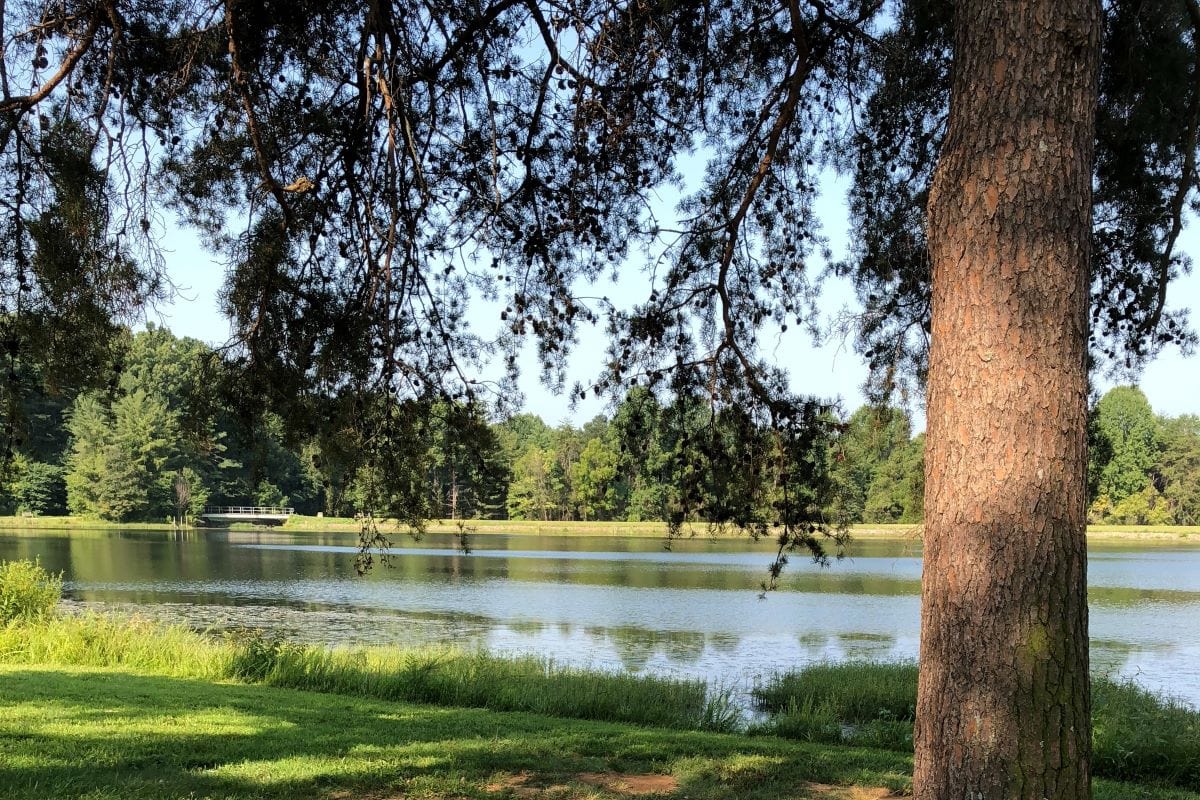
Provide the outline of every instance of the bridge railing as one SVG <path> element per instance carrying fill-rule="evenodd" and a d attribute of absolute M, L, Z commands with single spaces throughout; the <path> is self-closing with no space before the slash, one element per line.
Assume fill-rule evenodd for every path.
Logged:
<path fill-rule="evenodd" d="M 240 506 L 205 506 L 200 515 L 234 515 L 257 516 L 289 516 L 295 513 L 294 507 L 286 507 Z"/>

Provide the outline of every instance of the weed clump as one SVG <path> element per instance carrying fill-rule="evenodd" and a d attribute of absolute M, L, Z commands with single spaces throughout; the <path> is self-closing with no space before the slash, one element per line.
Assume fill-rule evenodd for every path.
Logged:
<path fill-rule="evenodd" d="M 54 614 L 58 603 L 61 598 L 62 584 L 61 576 L 49 572 L 40 565 L 40 560 L 0 561 L 0 625 L 15 622 L 34 622 L 49 618 Z"/>

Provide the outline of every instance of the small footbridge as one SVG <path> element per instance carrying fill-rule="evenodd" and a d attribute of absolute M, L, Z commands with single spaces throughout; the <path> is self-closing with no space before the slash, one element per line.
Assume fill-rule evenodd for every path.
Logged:
<path fill-rule="evenodd" d="M 226 526 L 235 523 L 245 523 L 261 525 L 282 525 L 294 512 L 294 508 L 288 507 L 233 506 L 206 506 L 198 518 L 207 524 L 217 526 Z"/>

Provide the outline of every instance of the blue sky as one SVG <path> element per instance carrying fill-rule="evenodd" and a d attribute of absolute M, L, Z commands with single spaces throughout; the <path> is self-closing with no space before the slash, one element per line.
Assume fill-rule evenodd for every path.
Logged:
<path fill-rule="evenodd" d="M 189 229 L 173 228 L 166 235 L 166 268 L 179 290 L 174 300 L 149 311 L 148 320 L 168 327 L 177 335 L 194 337 L 212 344 L 223 344 L 230 335 L 229 324 L 217 309 L 217 297 L 224 278 L 224 268 Z M 835 339 L 818 348 L 797 325 L 774 341 L 763 341 L 767 357 L 789 369 L 795 390 L 828 398 L 839 398 L 848 411 L 863 403 L 861 386 L 866 376 L 866 365 L 848 341 Z M 1172 416 L 1200 412 L 1200 367 L 1197 357 L 1185 358 L 1172 348 L 1148 365 L 1138 382 L 1158 413 Z M 591 397 L 572 410 L 567 397 L 555 395 L 539 384 L 535 359 L 530 351 L 522 366 L 522 390 L 525 396 L 525 409 L 553 424 L 567 419 L 579 424 L 607 410 L 604 402 Z M 846 250 L 845 183 L 825 181 L 817 210 L 836 259 Z M 581 343 L 572 356 L 568 383 L 595 375 L 604 359 L 606 341 L 602 327 L 581 329 Z M 1191 274 L 1173 284 L 1168 303 L 1172 307 L 1193 310 L 1193 324 L 1200 327 L 1200 274 Z M 824 310 L 826 322 L 844 308 L 854 308 L 853 295 L 848 282 L 830 280 L 826 286 Z M 1193 219 L 1180 238 L 1179 249 L 1200 263 L 1200 223 Z M 637 282 L 623 279 L 621 286 L 602 290 L 626 293 L 630 303 L 646 293 L 633 288 Z M 918 428 L 923 427 L 923 409 L 913 408 Z M 1101 381 L 1101 391 L 1112 386 L 1112 381 Z M 483 332 L 489 322 L 479 326 Z"/>

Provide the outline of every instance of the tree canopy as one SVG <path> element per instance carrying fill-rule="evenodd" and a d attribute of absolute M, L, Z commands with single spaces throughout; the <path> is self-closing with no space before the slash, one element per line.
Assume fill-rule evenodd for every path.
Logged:
<path fill-rule="evenodd" d="M 523 339 L 534 337 L 547 379 L 557 381 L 580 324 L 603 324 L 612 334 L 611 362 L 584 391 L 624 392 L 632 383 L 699 398 L 714 408 L 737 406 L 796 436 L 822 428 L 826 404 L 791 394 L 781 371 L 766 367 L 757 345 L 762 326 L 816 325 L 823 241 L 811 208 L 822 168 L 851 172 L 855 246 L 832 270 L 852 276 L 864 305 L 857 336 L 881 392 L 923 372 L 930 304 L 922 212 L 946 119 L 952 46 L 950 5 L 919 0 L 890 6 L 876 0 L 739 4 L 572 2 L 302 2 L 101 2 L 4 4 L 5 70 L 0 79 L 0 178 L 6 182 L 0 291 L 11 371 L 5 394 L 10 441 L 19 436 L 28 379 L 102 382 L 103 350 L 120 320 L 165 290 L 157 241 L 169 212 L 202 230 L 231 266 L 223 301 L 239 332 L 233 361 L 253 368 L 253 387 L 282 411 L 315 420 L 351 416 L 368 432 L 362 444 L 384 451 L 405 423 L 354 395 L 386 388 L 396 399 L 506 397 L 511 387 L 482 385 L 474 368 L 480 358 L 505 358 L 513 371 Z M 1132 364 L 1165 343 L 1193 340 L 1181 314 L 1164 306 L 1168 280 L 1189 265 L 1175 247 L 1193 189 L 1200 108 L 1196 39 L 1200 18 L 1193 0 L 1123 0 L 1107 4 L 1098 127 L 1092 293 L 1093 355 Z M 590 281 L 640 262 L 648 264 L 647 298 L 631 310 L 587 295 Z M 707 166 L 670 219 L 645 198 L 681 184 L 681 163 L 694 152 Z M 471 298 L 493 298 L 502 308 L 497 328 L 469 317 Z"/>

